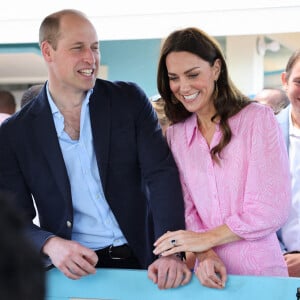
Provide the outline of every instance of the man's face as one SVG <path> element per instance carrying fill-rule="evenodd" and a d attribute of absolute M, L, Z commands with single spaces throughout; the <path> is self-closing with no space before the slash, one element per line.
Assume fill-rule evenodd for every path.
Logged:
<path fill-rule="evenodd" d="M 48 64 L 49 66 L 49 70 L 50 80 L 54 81 L 62 87 L 66 89 L 74 89 L 79 92 L 89 90 L 94 86 L 98 73 L 100 61 L 99 43 L 95 29 L 89 21 L 81 17 L 72 15 L 67 15 L 62 18 L 60 26 L 60 34 L 55 51 L 51 46 L 51 58 Z"/>

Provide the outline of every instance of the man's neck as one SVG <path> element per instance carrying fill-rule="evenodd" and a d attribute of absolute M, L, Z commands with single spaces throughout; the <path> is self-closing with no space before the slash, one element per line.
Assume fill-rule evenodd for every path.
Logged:
<path fill-rule="evenodd" d="M 292 108 L 291 113 L 291 119 L 294 127 L 296 127 L 296 128 L 300 129 L 300 111 L 296 110 Z"/>

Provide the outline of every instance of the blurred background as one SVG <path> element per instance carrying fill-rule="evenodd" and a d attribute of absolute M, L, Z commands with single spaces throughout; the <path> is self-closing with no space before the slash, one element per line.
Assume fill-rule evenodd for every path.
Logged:
<path fill-rule="evenodd" d="M 196 0 L 174 1 L 167 0 L 161 1 L 155 0 L 148 2 L 134 0 L 98 1 L 84 0 L 62 1 L 47 1 L 39 2 L 35 0 L 19 1 L 11 0 L 1 4 L 0 15 L 0 89 L 8 89 L 12 91 L 18 101 L 25 90 L 32 85 L 45 82 L 47 75 L 46 69 L 41 56 L 38 44 L 38 31 L 40 23 L 45 16 L 55 11 L 66 8 L 72 8 L 81 10 L 90 18 L 96 28 L 100 42 L 101 60 L 101 68 L 99 77 L 110 80 L 118 80 L 133 81 L 139 84 L 150 98 L 157 94 L 156 83 L 156 76 L 157 64 L 161 42 L 171 31 L 189 26 L 195 26 L 200 28 L 216 38 L 222 47 L 228 63 L 229 71 L 234 82 L 247 95 L 252 96 L 264 87 L 280 87 L 280 75 L 284 68 L 291 53 L 300 46 L 300 0 L 255 0 L 249 1 L 227 0 L 212 0 L 208 1 Z"/>

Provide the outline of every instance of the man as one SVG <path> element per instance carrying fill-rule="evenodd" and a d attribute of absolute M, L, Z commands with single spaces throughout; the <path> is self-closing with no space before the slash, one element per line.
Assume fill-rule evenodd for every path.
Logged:
<path fill-rule="evenodd" d="M 286 94 L 282 89 L 276 88 L 266 88 L 257 93 L 254 99 L 255 100 L 265 105 L 270 106 L 273 110 L 275 115 L 277 115 L 283 109 L 289 105 L 289 100 Z"/>
<path fill-rule="evenodd" d="M 300 104 L 299 100 L 300 96 L 299 82 L 300 72 L 300 49 L 294 51 L 289 59 L 285 70 L 281 75 L 282 84 L 287 96 L 290 101 L 290 105 L 284 109 L 278 114 L 277 119 L 282 130 L 286 144 L 290 163 L 291 184 L 292 192 L 291 205 L 289 217 L 287 221 L 278 233 L 279 240 L 284 253 L 284 257 L 288 268 L 289 276 L 294 277 L 300 277 L 300 225 L 299 221 L 300 217 L 300 158 L 299 154 L 300 150 Z"/>
<path fill-rule="evenodd" d="M 0 90 L 0 124 L 6 119 L 12 115 L 16 110 L 16 103 L 14 95 L 9 91 L 5 90 Z"/>
<path fill-rule="evenodd" d="M 124 268 L 148 268 L 148 276 L 161 288 L 170 288 L 185 284 L 190 280 L 191 274 L 186 265 L 180 258 L 174 256 L 168 259 L 162 257 L 155 259 L 152 252 L 154 240 L 166 231 L 184 228 L 183 202 L 177 168 L 159 127 L 155 113 L 147 97 L 134 83 L 114 82 L 96 79 L 100 59 L 98 38 L 94 26 L 80 11 L 64 10 L 46 17 L 41 24 L 39 34 L 40 48 L 48 69 L 48 80 L 39 95 L 0 128 L 0 187 L 14 191 L 20 208 L 31 220 L 36 216 L 31 197 L 35 200 L 39 216 L 40 228 L 30 222 L 28 234 L 43 254 L 69 278 L 76 279 L 96 272 L 95 267 Z"/>

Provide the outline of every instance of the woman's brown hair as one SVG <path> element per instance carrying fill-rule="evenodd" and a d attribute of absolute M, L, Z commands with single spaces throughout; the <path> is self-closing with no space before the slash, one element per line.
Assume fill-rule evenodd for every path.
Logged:
<path fill-rule="evenodd" d="M 157 82 L 158 90 L 161 96 L 165 101 L 165 111 L 168 118 L 173 124 L 183 121 L 189 117 L 192 113 L 186 110 L 184 106 L 177 100 L 171 91 L 169 83 L 168 71 L 166 65 L 166 58 L 170 52 L 180 52 L 185 51 L 196 55 L 207 62 L 212 66 L 218 58 L 221 62 L 221 70 L 219 78 L 215 83 L 214 104 L 217 113 L 211 118 L 213 122 L 217 116 L 220 118 L 220 128 L 222 132 L 222 138 L 219 144 L 211 149 L 211 154 L 214 160 L 218 161 L 218 157 L 223 149 L 231 140 L 232 133 L 228 123 L 228 119 L 237 113 L 246 106 L 251 103 L 251 99 L 241 93 L 232 82 L 228 74 L 227 66 L 220 46 L 216 40 L 197 28 L 190 27 L 182 30 L 175 31 L 168 36 L 163 45 L 161 51 L 158 65 Z"/>

